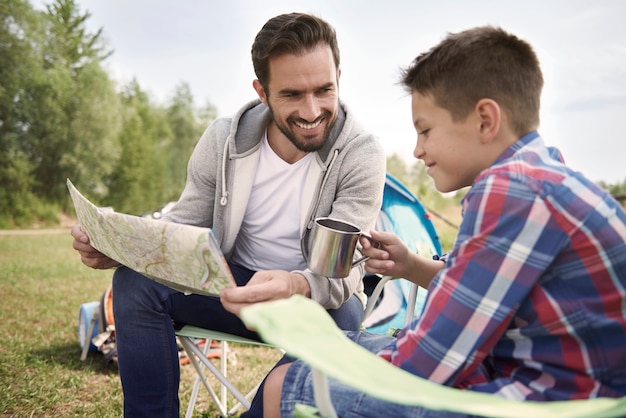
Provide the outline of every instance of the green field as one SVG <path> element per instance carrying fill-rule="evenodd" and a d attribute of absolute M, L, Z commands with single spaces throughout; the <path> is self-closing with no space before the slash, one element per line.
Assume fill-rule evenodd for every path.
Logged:
<path fill-rule="evenodd" d="M 85 267 L 71 246 L 72 239 L 67 229 L 50 233 L 46 231 L 0 231 L 0 336 L 0 387 L 4 390 L 0 399 L 0 417 L 122 417 L 123 398 L 117 369 L 114 364 L 106 364 L 99 352 L 90 353 L 84 362 L 80 360 L 80 349 L 77 335 L 79 307 L 82 303 L 99 300 L 110 283 L 112 271 L 98 271 Z M 231 345 L 229 376 L 241 389 L 251 389 L 280 357 L 280 352 L 268 348 Z M 190 365 L 181 367 L 181 416 L 185 413 L 195 376 L 194 369 Z M 207 392 L 202 390 L 199 396 L 195 413 L 196 417 L 213 417 L 219 414 Z M 450 249 L 456 230 L 435 217 L 433 220 L 438 231 L 445 251 Z M 446 208 L 445 215 L 456 222 L 460 221 L 460 209 L 456 207 Z"/>
<path fill-rule="evenodd" d="M 84 362 L 80 360 L 80 350 L 77 334 L 78 314 L 81 303 L 98 300 L 111 281 L 111 271 L 95 271 L 81 264 L 78 255 L 71 247 L 72 239 L 68 232 L 48 234 L 42 232 L 37 234 L 22 234 L 0 235 L 0 360 L 0 417 L 122 417 L 123 398 L 117 369 L 114 364 L 106 364 L 99 352 L 90 353 Z M 233 361 L 229 365 L 229 374 L 240 387 L 250 388 L 261 379 L 280 356 L 279 352 L 268 348 L 231 345 Z M 185 412 L 195 375 L 192 366 L 182 366 L 181 371 L 181 416 Z M 218 413 L 207 393 L 203 390 L 199 397 L 195 416 L 214 417 Z"/>

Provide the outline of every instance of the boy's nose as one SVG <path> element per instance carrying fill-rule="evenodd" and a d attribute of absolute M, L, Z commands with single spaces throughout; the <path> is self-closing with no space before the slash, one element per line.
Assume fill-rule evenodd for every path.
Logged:
<path fill-rule="evenodd" d="M 421 143 L 423 142 L 421 141 L 420 140 L 418 135 L 416 142 L 416 146 L 415 146 L 413 154 L 416 159 L 422 159 L 422 158 L 424 154 L 424 149 Z"/>

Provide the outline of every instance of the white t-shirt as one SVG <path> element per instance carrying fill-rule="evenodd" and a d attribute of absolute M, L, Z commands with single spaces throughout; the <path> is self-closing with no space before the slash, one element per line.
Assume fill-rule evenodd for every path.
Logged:
<path fill-rule="evenodd" d="M 240 231 L 235 244 L 232 261 L 254 271 L 278 269 L 290 271 L 306 269 L 306 264 L 300 246 L 300 225 L 301 197 L 307 172 L 313 157 L 311 152 L 292 165 L 282 159 L 270 148 L 266 135 L 261 145 L 259 162 L 253 184 L 251 194 Z"/>

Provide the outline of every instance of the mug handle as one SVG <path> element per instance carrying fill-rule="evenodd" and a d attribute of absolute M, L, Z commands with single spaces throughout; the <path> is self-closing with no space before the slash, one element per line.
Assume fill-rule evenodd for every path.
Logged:
<path fill-rule="evenodd" d="M 377 241 L 372 238 L 370 234 L 365 232 L 361 232 L 360 235 L 368 239 L 372 245 L 376 248 L 380 248 L 380 242 Z M 351 268 L 353 268 L 367 261 L 370 257 L 368 256 L 363 256 L 352 263 Z"/>

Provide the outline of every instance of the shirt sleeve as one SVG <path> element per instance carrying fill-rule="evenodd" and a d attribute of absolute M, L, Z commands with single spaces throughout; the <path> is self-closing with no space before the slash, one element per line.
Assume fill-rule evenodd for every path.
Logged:
<path fill-rule="evenodd" d="M 422 316 L 400 334 L 394 344 L 378 354 L 407 371 L 440 384 L 463 387 L 463 382 L 475 373 L 509 326 L 517 308 L 526 297 L 547 268 L 564 239 L 562 231 L 551 220 L 550 209 L 536 191 L 505 176 L 494 175 L 482 179 L 480 183 L 474 185 L 464 200 L 464 215 L 455 246 L 444 269 L 438 274 L 430 285 L 425 308 Z"/>

